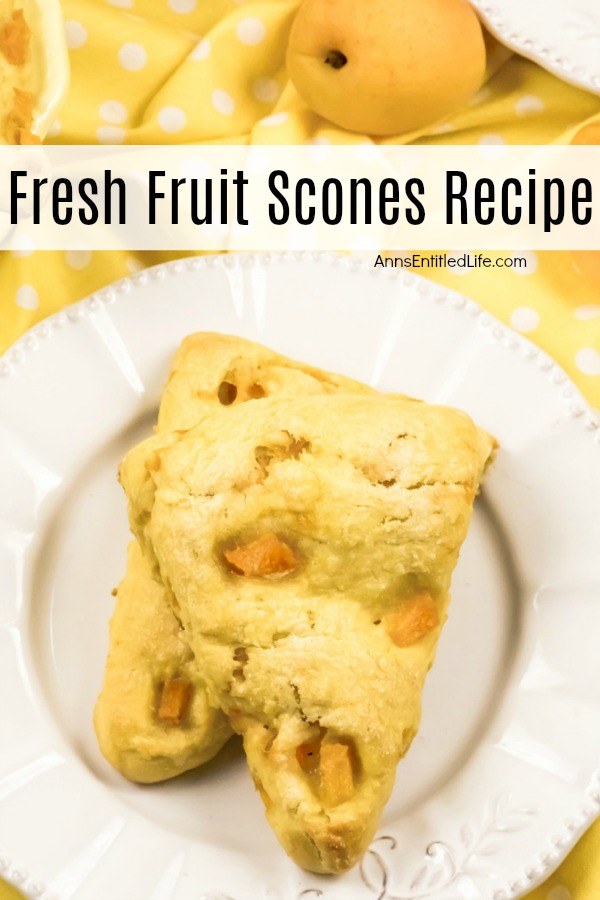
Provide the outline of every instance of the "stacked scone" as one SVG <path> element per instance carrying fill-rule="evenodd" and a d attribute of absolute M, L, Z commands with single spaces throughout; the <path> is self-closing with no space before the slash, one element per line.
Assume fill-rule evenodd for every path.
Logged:
<path fill-rule="evenodd" d="M 199 765 L 212 757 L 234 731 L 242 735 L 250 772 L 265 804 L 267 817 L 284 848 L 300 866 L 319 872 L 341 872 L 353 865 L 367 848 L 393 785 L 397 765 L 419 727 L 421 690 L 446 616 L 451 574 L 466 533 L 479 483 L 496 443 L 463 413 L 396 395 L 384 395 L 349 379 L 296 363 L 240 338 L 199 333 L 183 341 L 163 395 L 155 435 L 131 450 L 119 469 L 134 535 L 111 626 L 111 646 L 94 722 L 106 758 L 129 779 L 157 782 Z"/>

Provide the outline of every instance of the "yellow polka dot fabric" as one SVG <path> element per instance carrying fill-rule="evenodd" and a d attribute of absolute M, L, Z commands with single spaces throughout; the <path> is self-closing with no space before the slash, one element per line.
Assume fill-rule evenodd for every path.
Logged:
<path fill-rule="evenodd" d="M 269 143 L 353 143 L 369 141 L 368 136 L 346 133 L 315 115 L 304 105 L 286 76 L 285 55 L 288 33 L 300 0 L 62 0 L 73 76 L 69 95 L 48 138 L 50 143 L 150 143 L 173 142 Z M 600 407 L 600 253 L 520 253 L 513 247 L 506 255 L 525 255 L 526 268 L 472 270 L 463 276 L 455 270 L 429 270 L 434 279 L 472 297 L 498 317 L 539 344 L 565 368 L 594 407 Z M 564 83 L 524 58 L 512 56 L 461 112 L 418 138 L 420 144 L 542 143 L 568 141 L 582 124 L 600 119 L 600 99 Z M 37 321 L 122 276 L 181 254 L 151 253 L 95 253 L 71 251 L 28 254 L 0 253 L 0 351 Z M 600 824 L 593 827 L 549 881 L 531 894 L 532 900 L 595 900 L 600 897 Z M 0 883 L 0 900 L 14 896 Z M 400 135 L 390 142 L 406 142 Z"/>

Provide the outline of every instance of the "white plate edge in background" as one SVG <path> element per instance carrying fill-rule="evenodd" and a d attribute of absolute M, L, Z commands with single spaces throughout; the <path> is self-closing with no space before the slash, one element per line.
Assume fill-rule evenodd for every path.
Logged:
<path fill-rule="evenodd" d="M 592 0 L 551 0 L 544 4 L 539 0 L 469 0 L 490 32 L 502 43 L 517 53 L 530 59 L 565 81 L 596 94 L 600 94 L 600 7 Z M 536 27 L 534 32 L 527 23 L 528 16 L 524 11 L 533 8 L 536 12 Z M 590 23 L 597 28 L 597 32 L 589 33 Z M 563 14 L 560 21 L 554 10 L 561 10 Z"/>

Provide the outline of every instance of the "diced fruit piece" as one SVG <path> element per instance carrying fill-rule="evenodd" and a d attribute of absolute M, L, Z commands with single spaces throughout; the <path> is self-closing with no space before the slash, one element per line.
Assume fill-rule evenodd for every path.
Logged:
<path fill-rule="evenodd" d="M 336 806 L 350 799 L 354 793 L 354 783 L 351 754 L 351 749 L 348 745 L 340 743 L 322 743 L 320 750 L 319 775 L 319 794 L 324 806 Z"/>
<path fill-rule="evenodd" d="M 439 614 L 434 600 L 429 592 L 423 591 L 413 597 L 402 602 L 401 606 L 395 611 L 385 616 L 385 623 L 386 629 L 392 641 L 399 647 L 407 647 L 424 637 L 427 633 L 439 625 Z"/>
<path fill-rule="evenodd" d="M 308 775 L 314 775 L 318 768 L 321 743 L 321 737 L 305 742 L 297 747 L 296 752 L 296 758 L 303 772 Z"/>
<path fill-rule="evenodd" d="M 16 9 L 12 11 L 10 20 L 4 25 L 0 31 L 0 49 L 8 62 L 13 65 L 20 67 L 26 63 L 29 52 L 31 33 L 24 16 L 23 9 Z"/>
<path fill-rule="evenodd" d="M 294 570 L 297 565 L 297 559 L 295 553 L 289 545 L 272 532 L 268 532 L 257 539 L 241 546 L 224 551 L 224 557 L 235 573 L 246 577 L 284 574 Z"/>
<path fill-rule="evenodd" d="M 192 693 L 192 685 L 187 679 L 176 677 L 164 683 L 161 692 L 157 713 L 158 718 L 166 724 L 173 725 L 179 725 L 186 715 Z"/>
<path fill-rule="evenodd" d="M 29 91 L 25 91 L 15 88 L 13 92 L 13 106 L 8 119 L 5 136 L 8 143 L 15 144 L 31 144 L 40 143 L 40 139 L 31 133 L 35 100 L 34 95 Z"/>

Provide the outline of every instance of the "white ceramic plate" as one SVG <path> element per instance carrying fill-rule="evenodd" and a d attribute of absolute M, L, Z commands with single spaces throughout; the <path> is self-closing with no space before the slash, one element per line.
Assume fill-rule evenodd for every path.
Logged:
<path fill-rule="evenodd" d="M 289 900 L 321 896 L 330 900 L 431 900 L 517 897 L 547 875 L 598 813 L 600 796 L 597 768 L 600 745 L 600 563 L 600 432 L 595 419 L 567 378 L 547 357 L 464 298 L 409 275 L 332 258 L 228 256 L 176 262 L 129 278 L 37 326 L 3 358 L 0 383 L 0 853 L 4 874 L 31 895 L 64 900 Z M 286 858 L 268 827 L 236 744 L 204 769 L 157 787 L 133 786 L 114 773 L 98 753 L 91 714 L 102 676 L 112 589 L 123 572 L 127 531 L 124 501 L 115 479 L 116 464 L 127 447 L 149 431 L 172 352 L 183 336 L 199 328 L 242 334 L 296 357 L 391 389 L 462 407 L 499 437 L 502 448 L 484 489 L 454 580 L 454 603 L 425 692 L 423 727 L 398 771 L 396 789 L 382 819 L 379 834 L 360 867 L 337 880 L 303 873 Z"/>
<path fill-rule="evenodd" d="M 600 5 L 597 0 L 470 0 L 489 30 L 504 44 L 520 54 L 531 59 L 563 79 L 587 90 L 600 94 Z"/>

